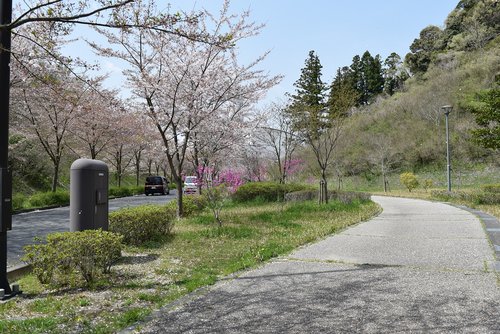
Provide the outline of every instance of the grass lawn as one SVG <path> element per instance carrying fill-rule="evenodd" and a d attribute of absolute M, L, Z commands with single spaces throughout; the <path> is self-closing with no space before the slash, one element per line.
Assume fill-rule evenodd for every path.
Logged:
<path fill-rule="evenodd" d="M 162 242 L 152 242 L 142 247 L 127 248 L 122 261 L 112 268 L 111 276 L 103 279 L 91 287 L 82 289 L 53 289 L 49 286 L 42 286 L 31 274 L 18 281 L 24 294 L 9 301 L 0 303 L 0 333 L 111 333 L 128 326 L 144 318 L 154 310 L 200 287 L 215 283 L 218 279 L 240 270 L 253 267 L 271 258 L 288 253 L 299 246 L 314 241 L 341 230 L 348 226 L 368 219 L 379 212 L 379 207 L 371 202 L 355 202 L 349 205 L 334 202 L 321 206 L 311 202 L 234 205 L 224 210 L 222 217 L 224 224 L 221 230 L 217 228 L 211 215 L 207 212 L 176 222 L 173 235 Z"/>

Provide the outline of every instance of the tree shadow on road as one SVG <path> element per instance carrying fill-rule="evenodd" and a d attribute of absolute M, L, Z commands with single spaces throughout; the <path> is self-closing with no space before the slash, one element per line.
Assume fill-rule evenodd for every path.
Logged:
<path fill-rule="evenodd" d="M 499 332 L 500 326 L 497 317 L 500 311 L 498 290 L 494 284 L 490 286 L 491 277 L 484 274 L 467 274 L 459 272 L 435 272 L 388 266 L 345 265 L 330 263 L 315 263 L 295 262 L 293 266 L 285 262 L 276 262 L 255 271 L 248 272 L 237 278 L 221 282 L 208 292 L 184 301 L 164 309 L 155 316 L 151 322 L 141 325 L 143 333 L 326 333 L 387 332 L 394 333 L 415 331 L 420 332 Z"/>

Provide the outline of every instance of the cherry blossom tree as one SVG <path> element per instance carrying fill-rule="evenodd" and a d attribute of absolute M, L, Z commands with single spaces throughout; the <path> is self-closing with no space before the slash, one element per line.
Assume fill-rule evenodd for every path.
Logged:
<path fill-rule="evenodd" d="M 46 64 L 42 67 L 45 74 L 44 82 L 31 78 L 27 79 L 21 89 L 22 107 L 16 110 L 16 116 L 21 118 L 25 136 L 34 136 L 39 142 L 50 159 L 53 165 L 53 174 L 52 191 L 56 191 L 58 183 L 60 163 L 64 152 L 67 148 L 67 140 L 70 129 L 81 108 L 82 101 L 85 97 L 89 86 L 83 86 L 81 81 L 73 79 L 62 66 L 51 66 Z"/>
<path fill-rule="evenodd" d="M 193 39 L 204 39 L 198 35 L 187 35 L 176 27 L 176 23 L 183 20 L 182 16 L 163 14 L 149 17 L 139 27 L 134 21 L 135 12 L 132 5 L 143 1 L 139 0 L 93 0 L 73 2 L 60 0 L 26 0 L 18 5 L 15 15 L 12 19 L 12 1 L 1 1 L 0 34 L 0 41 L 2 45 L 0 49 L 0 170 L 3 179 L 6 174 L 6 183 L 10 183 L 9 173 L 5 173 L 8 167 L 9 121 L 10 71 L 10 63 L 12 50 L 11 45 L 11 36 L 15 35 L 43 49 L 47 55 L 51 55 L 55 59 L 59 61 L 57 55 L 52 54 L 50 46 L 40 42 L 37 34 L 23 34 L 21 28 L 43 23 L 47 23 L 50 27 L 49 31 L 58 30 L 63 33 L 68 33 L 72 25 L 77 24 L 111 28 L 130 29 L 136 28 L 149 29 L 160 32 L 182 36 Z M 6 274 L 6 256 L 7 242 L 6 231 L 2 228 L 9 225 L 9 218 L 1 217 L 0 222 L 0 253 L 4 254 L 0 258 L 0 287 L 4 289 L 7 295 L 11 293 Z M 10 203 L 11 193 L 3 193 L 0 203 Z M 1 204 L 6 206 L 6 212 L 10 212 L 10 204 Z M 47 30 L 39 30 L 40 35 Z M 41 41 L 46 41 L 42 37 Z"/>
<path fill-rule="evenodd" d="M 117 92 L 113 90 L 104 89 L 97 83 L 103 81 L 99 78 L 97 78 L 88 93 L 84 101 L 82 101 L 80 110 L 71 129 L 72 136 L 74 137 L 72 149 L 78 156 L 96 159 L 105 152 L 105 150 L 115 137 L 116 125 L 120 120 L 115 111 L 121 109 L 121 102 L 116 98 Z"/>
<path fill-rule="evenodd" d="M 212 116 L 209 121 L 202 122 L 198 128 L 193 132 L 192 137 L 189 159 L 196 172 L 197 177 L 201 179 L 198 166 L 212 166 L 216 170 L 237 164 L 238 159 L 242 149 L 247 143 L 248 139 L 254 135 L 256 129 L 260 123 L 259 115 L 246 108 L 246 106 L 236 105 L 229 105 L 226 109 L 217 114 Z M 201 194 L 202 189 L 200 185 L 199 190 Z"/>
<path fill-rule="evenodd" d="M 237 43 L 244 39 L 258 34 L 262 27 L 248 21 L 249 13 L 245 12 L 240 15 L 229 15 L 229 1 L 225 1 L 218 17 L 205 12 L 195 20 L 181 23 L 181 29 L 188 35 L 214 36 L 214 43 L 199 43 L 190 39 L 151 30 L 122 30 L 117 33 L 103 32 L 110 44 L 122 48 L 119 50 L 102 47 L 92 44 L 101 55 L 119 58 L 127 62 L 131 67 L 124 72 L 135 95 L 143 100 L 147 106 L 148 114 L 161 136 L 170 169 L 178 191 L 178 215 L 182 217 L 182 175 L 187 151 L 193 135 L 204 122 L 209 122 L 229 105 L 237 104 L 250 105 L 258 100 L 266 91 L 281 80 L 279 76 L 272 77 L 256 69 L 266 54 L 260 57 L 248 65 L 239 65 L 237 59 Z"/>
<path fill-rule="evenodd" d="M 139 186 L 140 182 L 141 164 L 143 161 L 143 156 L 150 145 L 149 139 L 151 136 L 151 134 L 156 135 L 155 129 L 150 129 L 150 124 L 146 118 L 145 114 L 138 110 L 134 111 L 134 115 L 137 124 L 130 139 L 132 144 L 132 153 L 136 179 L 136 186 Z"/>
<path fill-rule="evenodd" d="M 288 176 L 295 172 L 297 165 L 297 160 L 293 160 L 293 155 L 297 147 L 300 145 L 295 128 L 292 125 L 292 121 L 289 115 L 286 111 L 286 106 L 282 103 L 275 103 L 268 107 L 268 113 L 267 124 L 261 127 L 259 138 L 266 146 L 270 147 L 274 154 L 275 159 L 279 175 L 279 183 L 286 183 Z"/>
<path fill-rule="evenodd" d="M 134 141 L 134 137 L 137 133 L 137 127 L 141 124 L 139 119 L 131 111 L 124 107 L 115 110 L 115 116 L 117 120 L 114 125 L 114 138 L 107 147 L 108 155 L 108 159 L 110 163 L 114 168 L 116 181 L 118 187 L 121 187 L 122 178 L 126 170 L 131 164 L 133 160 L 133 151 L 136 144 Z"/>

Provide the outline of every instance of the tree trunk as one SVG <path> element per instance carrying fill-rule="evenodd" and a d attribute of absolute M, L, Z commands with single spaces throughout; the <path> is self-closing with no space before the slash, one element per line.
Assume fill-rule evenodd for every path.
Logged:
<path fill-rule="evenodd" d="M 387 188 L 387 184 L 386 175 L 384 171 L 383 173 L 383 181 L 384 187 L 384 191 L 386 194 L 388 190 Z"/>
<path fill-rule="evenodd" d="M 152 168 L 152 164 L 153 162 L 150 158 L 147 162 L 148 171 L 148 175 L 151 175 Z"/>
<path fill-rule="evenodd" d="M 58 179 L 59 171 L 59 162 L 55 162 L 54 165 L 54 173 L 52 182 L 52 186 L 51 190 L 52 192 L 56 192 L 57 188 Z"/>
<path fill-rule="evenodd" d="M 180 176 L 174 181 L 176 182 L 177 192 L 177 215 L 179 218 L 183 217 L 183 198 L 182 183 L 182 179 Z"/>
<path fill-rule="evenodd" d="M 97 155 L 97 149 L 96 151 L 95 146 L 91 146 L 90 151 L 91 155 L 91 159 L 96 159 Z"/>
<path fill-rule="evenodd" d="M 139 152 L 135 157 L 136 159 L 135 163 L 136 175 L 136 184 L 137 188 L 139 186 L 140 170 L 140 161 L 141 155 Z"/>
<path fill-rule="evenodd" d="M 383 178 L 384 193 L 387 193 L 387 186 L 386 173 L 384 160 L 382 157 L 381 166 L 381 170 Z"/>
<path fill-rule="evenodd" d="M 327 188 L 326 171 L 325 169 L 322 169 L 322 172 L 320 184 L 321 189 L 320 194 L 323 196 L 320 196 L 320 204 L 327 204 L 328 202 L 328 192 Z"/>
<path fill-rule="evenodd" d="M 193 155 L 193 160 L 194 165 L 195 173 L 198 179 L 199 180 L 203 180 L 203 176 L 199 169 L 200 165 L 199 156 L 199 152 L 196 140 L 196 136 L 197 134 L 195 132 L 194 136 Z M 197 186 L 198 190 L 198 194 L 202 195 L 201 194 L 202 190 L 202 185 L 199 181 Z M 208 164 L 204 164 L 202 168 L 208 167 Z"/>

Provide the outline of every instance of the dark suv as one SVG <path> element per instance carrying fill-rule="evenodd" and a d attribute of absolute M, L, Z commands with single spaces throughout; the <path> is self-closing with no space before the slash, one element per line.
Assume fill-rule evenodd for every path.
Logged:
<path fill-rule="evenodd" d="M 146 196 L 149 195 L 153 195 L 156 193 L 165 195 L 170 193 L 169 190 L 169 184 L 166 178 L 161 176 L 148 176 L 146 179 L 144 191 Z"/>

